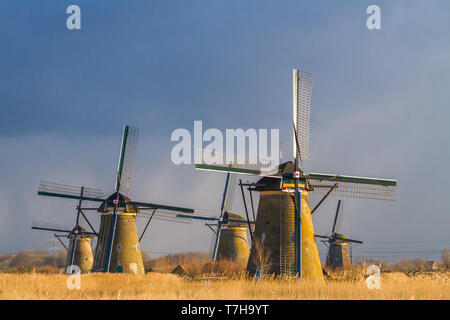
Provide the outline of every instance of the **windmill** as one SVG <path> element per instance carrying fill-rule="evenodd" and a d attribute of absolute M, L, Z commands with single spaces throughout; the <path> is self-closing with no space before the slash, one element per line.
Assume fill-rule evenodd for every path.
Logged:
<path fill-rule="evenodd" d="M 32 229 L 37 230 L 41 230 L 55 232 L 55 240 L 57 239 L 66 250 L 66 256 L 64 264 L 64 268 L 65 272 L 70 273 L 73 271 L 71 266 L 75 265 L 79 267 L 81 272 L 84 273 L 90 272 L 93 264 L 93 256 L 91 244 L 91 240 L 96 234 L 92 232 L 88 232 L 77 223 L 75 227 L 73 228 L 63 225 L 33 221 L 32 225 Z M 67 247 L 61 239 L 63 237 L 69 238 L 69 244 Z"/>
<path fill-rule="evenodd" d="M 124 126 L 115 185 L 114 193 L 105 199 L 92 189 L 83 188 L 79 189 L 75 187 L 42 181 L 38 191 L 39 195 L 79 200 L 77 210 L 86 220 L 98 238 L 94 259 L 92 271 L 115 272 L 120 272 L 138 274 L 145 274 L 144 270 L 139 241 L 143 236 L 152 218 L 163 220 L 178 221 L 175 217 L 177 213 L 195 214 L 193 209 L 156 204 L 152 203 L 131 201 L 128 195 L 130 187 L 132 170 L 138 137 L 138 129 L 130 126 Z M 84 214 L 87 210 L 98 211 L 101 215 L 99 231 L 94 230 Z M 136 215 L 149 218 L 143 233 L 138 237 L 136 222 Z M 82 201 L 101 203 L 99 207 L 82 207 Z"/>
<path fill-rule="evenodd" d="M 317 247 L 315 240 L 309 200 L 309 194 L 323 195 L 321 203 L 330 195 L 348 197 L 387 200 L 395 200 L 396 180 L 318 173 L 306 173 L 303 167 L 303 161 L 309 158 L 309 129 L 310 109 L 313 79 L 313 74 L 293 69 L 293 123 L 294 127 L 293 150 L 294 162 L 290 161 L 282 164 L 270 171 L 264 163 L 245 165 L 227 162 L 213 163 L 204 160 L 204 155 L 214 151 L 208 150 L 202 150 L 202 157 L 198 157 L 195 165 L 196 169 L 243 174 L 263 177 L 255 183 L 248 185 L 249 190 L 259 192 L 260 197 L 255 229 L 253 236 L 261 240 L 270 253 L 270 273 L 289 275 L 299 275 L 300 279 L 304 275 L 312 279 L 323 279 Z M 247 268 L 249 272 L 255 273 L 257 267 L 254 263 L 252 257 L 256 254 L 254 245 L 252 247 Z"/>
<path fill-rule="evenodd" d="M 247 231 L 254 222 L 249 220 L 247 209 L 247 221 L 238 214 L 230 212 L 234 197 L 234 193 L 236 182 L 236 175 L 227 173 L 220 209 L 220 213 L 218 217 L 195 215 L 178 214 L 177 217 L 184 218 L 188 218 L 207 221 L 204 224 L 214 232 L 214 237 L 212 243 L 212 260 L 231 259 L 237 259 L 246 262 L 250 251 L 247 236 Z"/>
<path fill-rule="evenodd" d="M 326 260 L 326 268 L 331 269 L 345 269 L 351 267 L 351 260 L 349 256 L 348 249 L 348 245 L 352 245 L 352 243 L 360 244 L 364 243 L 362 241 L 348 238 L 341 234 L 336 232 L 337 228 L 338 220 L 340 217 L 342 220 L 342 210 L 341 201 L 339 199 L 330 235 L 328 236 L 316 234 L 315 237 L 326 240 L 320 240 L 328 245 L 328 252 Z"/>

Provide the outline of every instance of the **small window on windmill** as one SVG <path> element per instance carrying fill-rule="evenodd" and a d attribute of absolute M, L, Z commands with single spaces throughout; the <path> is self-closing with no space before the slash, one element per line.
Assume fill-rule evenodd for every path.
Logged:
<path fill-rule="evenodd" d="M 121 244 L 119 244 L 121 243 L 117 244 L 116 249 L 117 252 L 121 252 L 122 250 Z"/>
<path fill-rule="evenodd" d="M 135 247 L 136 251 L 139 252 L 139 244 L 137 243 L 136 242 Z"/>

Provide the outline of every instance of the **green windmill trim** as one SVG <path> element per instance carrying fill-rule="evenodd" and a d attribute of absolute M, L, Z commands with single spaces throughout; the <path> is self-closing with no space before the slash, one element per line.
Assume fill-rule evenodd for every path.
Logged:
<path fill-rule="evenodd" d="M 374 178 L 366 177 L 350 176 L 333 174 L 315 173 L 311 173 L 304 176 L 306 179 L 319 180 L 323 180 L 341 182 L 353 183 L 366 184 L 378 185 L 391 186 L 396 186 L 398 181 L 391 179 Z"/>

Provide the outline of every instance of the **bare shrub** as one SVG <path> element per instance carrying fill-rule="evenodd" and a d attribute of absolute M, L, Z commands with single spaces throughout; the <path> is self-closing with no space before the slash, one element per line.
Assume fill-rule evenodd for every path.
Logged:
<path fill-rule="evenodd" d="M 264 242 L 259 239 L 255 239 L 253 243 L 253 247 L 254 253 L 252 261 L 260 272 L 262 273 L 260 274 L 265 274 L 269 271 L 270 267 L 269 263 L 270 259 L 270 250 L 262 243 Z"/>

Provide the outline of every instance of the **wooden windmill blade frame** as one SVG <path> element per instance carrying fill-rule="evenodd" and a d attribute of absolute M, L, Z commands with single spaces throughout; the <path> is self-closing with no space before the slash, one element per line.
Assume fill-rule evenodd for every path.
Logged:
<path fill-rule="evenodd" d="M 126 125 L 123 130 L 122 140 L 117 172 L 117 178 L 115 188 L 115 190 L 120 192 L 127 195 L 130 188 L 132 172 L 135 159 L 139 132 L 138 128 Z"/>
<path fill-rule="evenodd" d="M 62 225 L 53 223 L 39 221 L 34 220 L 32 223 L 31 229 L 38 230 L 49 231 L 58 232 L 71 233 L 73 228 L 70 227 L 66 225 Z"/>
<path fill-rule="evenodd" d="M 278 166 L 275 166 L 273 162 L 269 159 L 257 159 L 256 163 L 247 155 L 229 154 L 208 149 L 196 149 L 195 165 L 195 169 L 230 173 L 247 175 L 264 176 L 268 176 L 277 175 L 278 171 Z"/>
<path fill-rule="evenodd" d="M 394 201 L 396 197 L 396 191 L 397 181 L 393 179 L 375 178 L 352 176 L 332 174 L 316 173 L 311 173 L 304 176 L 309 181 L 312 188 L 313 189 L 309 192 L 314 195 L 325 195 L 333 186 L 334 188 L 330 195 L 342 197 L 359 198 Z M 337 185 L 335 188 L 334 186 L 337 181 Z"/>
<path fill-rule="evenodd" d="M 172 222 L 181 223 L 191 223 L 191 219 L 190 216 L 183 217 L 181 216 L 177 216 L 181 213 L 178 211 L 169 210 L 163 209 L 158 209 L 142 208 L 144 209 L 140 209 L 138 214 L 137 215 L 138 218 L 151 218 L 156 220 Z"/>
<path fill-rule="evenodd" d="M 104 199 L 103 191 L 100 189 L 83 187 L 83 194 L 81 194 L 81 189 L 82 187 L 63 184 L 41 180 L 38 190 L 38 195 L 46 196 L 63 198 L 81 200 L 87 201 L 102 202 Z"/>
<path fill-rule="evenodd" d="M 293 71 L 293 114 L 294 126 L 293 149 L 293 157 L 296 158 L 299 154 L 300 160 L 307 160 L 309 157 L 310 124 L 310 111 L 312 92 L 314 77 L 312 73 L 307 72 L 295 69 Z"/>

